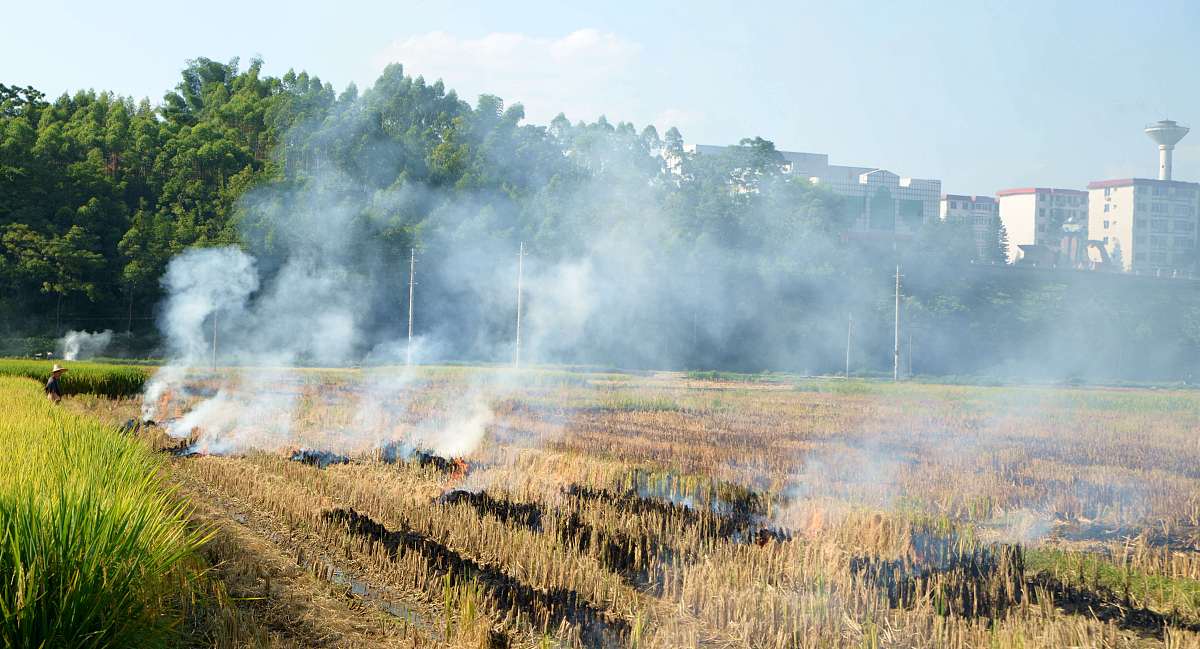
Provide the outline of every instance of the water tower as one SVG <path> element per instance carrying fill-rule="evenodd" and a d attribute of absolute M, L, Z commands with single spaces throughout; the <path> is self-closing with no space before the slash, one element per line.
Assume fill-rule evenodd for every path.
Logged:
<path fill-rule="evenodd" d="M 1159 180 L 1171 180 L 1172 174 L 1172 152 L 1176 143 L 1186 136 L 1190 129 L 1171 120 L 1161 120 L 1146 127 L 1144 132 L 1159 145 L 1160 159 Z"/>

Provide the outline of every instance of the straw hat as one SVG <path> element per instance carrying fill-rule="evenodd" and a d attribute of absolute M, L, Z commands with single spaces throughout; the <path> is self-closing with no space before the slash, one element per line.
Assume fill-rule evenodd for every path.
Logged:
<path fill-rule="evenodd" d="M 56 363 L 53 365 L 51 373 L 53 374 L 58 373 L 66 372 L 67 368 L 61 366 Z"/>

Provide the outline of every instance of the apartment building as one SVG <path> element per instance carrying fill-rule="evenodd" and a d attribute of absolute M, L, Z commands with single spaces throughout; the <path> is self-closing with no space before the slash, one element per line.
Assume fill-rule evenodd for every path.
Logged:
<path fill-rule="evenodd" d="M 779 151 L 785 161 L 784 168 L 786 172 L 808 179 L 815 184 L 828 187 L 832 192 L 844 198 L 844 204 L 854 231 L 864 232 L 912 234 L 920 225 L 938 217 L 941 188 L 941 180 L 904 177 L 887 170 L 873 167 L 831 165 L 827 154 L 785 151 Z M 727 147 L 695 144 L 684 146 L 685 151 L 702 155 L 712 155 L 722 153 Z"/>
<path fill-rule="evenodd" d="M 1009 264 L 1016 261 L 1022 257 L 1021 245 L 1039 245 L 1057 248 L 1061 242 L 1064 225 L 1081 225 L 1089 222 L 1089 192 L 1079 190 L 1037 187 L 1003 189 L 997 193 L 998 213 L 1007 233 L 1009 245 L 1008 256 Z"/>
<path fill-rule="evenodd" d="M 1200 183 L 1154 179 L 1128 178 L 1092 182 L 1088 184 L 1089 199 L 1088 232 L 1091 239 L 1102 241 L 1112 258 L 1126 271 L 1160 274 L 1190 274 L 1196 271 L 1197 251 L 1197 231 L 1200 224 Z"/>
<path fill-rule="evenodd" d="M 971 225 L 975 240 L 977 254 L 977 258 L 985 258 L 987 248 L 995 244 L 992 235 L 994 221 L 999 218 L 999 204 L 995 198 L 986 196 L 944 194 L 941 199 L 939 214 L 941 219 L 945 221 L 967 223 Z"/>

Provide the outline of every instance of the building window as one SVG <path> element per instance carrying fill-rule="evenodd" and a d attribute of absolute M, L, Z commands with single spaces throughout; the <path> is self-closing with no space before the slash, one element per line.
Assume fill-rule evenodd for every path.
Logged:
<path fill-rule="evenodd" d="M 1190 248 L 1193 246 L 1193 240 L 1189 237 L 1176 237 L 1174 240 L 1174 246 L 1177 250 L 1179 249 Z"/>
<path fill-rule="evenodd" d="M 1038 216 L 1044 218 L 1045 216 L 1045 208 L 1039 208 L 1038 211 Z"/>
<path fill-rule="evenodd" d="M 1151 263 L 1160 264 L 1165 264 L 1167 257 L 1165 252 L 1155 252 L 1150 254 L 1150 259 Z"/>
<path fill-rule="evenodd" d="M 1105 220 L 1104 222 L 1103 220 L 1103 225 L 1104 229 L 1108 229 L 1110 226 L 1110 222 L 1109 220 Z"/>
<path fill-rule="evenodd" d="M 1111 188 L 1107 187 L 1104 190 L 1104 194 L 1106 197 L 1110 196 L 1111 192 Z"/>
<path fill-rule="evenodd" d="M 1195 222 L 1184 220 L 1176 220 L 1174 224 L 1174 231 L 1179 232 L 1193 232 L 1195 229 Z"/>
<path fill-rule="evenodd" d="M 1106 213 L 1110 211 L 1110 206 L 1109 204 L 1105 204 L 1104 207 L 1104 212 Z"/>
<path fill-rule="evenodd" d="M 871 230 L 882 230 L 895 231 L 896 220 L 895 203 L 889 191 L 881 186 L 867 202 L 869 226 Z"/>
<path fill-rule="evenodd" d="M 921 201 L 910 199 L 898 199 L 897 203 L 899 214 L 903 222 L 910 230 L 914 230 L 923 223 L 923 205 Z"/>
<path fill-rule="evenodd" d="M 1143 252 L 1135 252 L 1133 256 L 1135 262 L 1144 262 L 1147 255 Z"/>
<path fill-rule="evenodd" d="M 1149 239 L 1151 248 L 1165 248 L 1167 245 L 1167 237 L 1163 236 L 1151 236 Z"/>
<path fill-rule="evenodd" d="M 1151 228 L 1150 228 L 1152 232 L 1168 232 L 1168 221 L 1164 219 L 1155 219 L 1151 221 Z"/>

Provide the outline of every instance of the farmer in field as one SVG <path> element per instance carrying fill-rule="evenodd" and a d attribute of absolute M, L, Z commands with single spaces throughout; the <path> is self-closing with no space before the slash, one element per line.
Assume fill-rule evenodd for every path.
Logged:
<path fill-rule="evenodd" d="M 59 379 L 61 375 L 67 371 L 67 369 L 57 364 L 54 364 L 49 378 L 45 386 L 44 390 L 48 398 L 51 402 L 58 403 L 62 397 Z"/>

